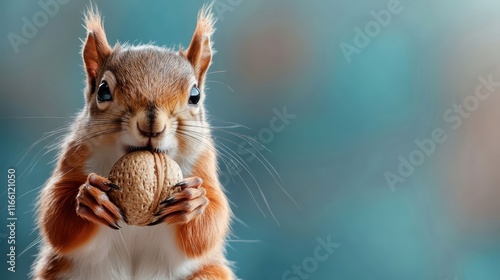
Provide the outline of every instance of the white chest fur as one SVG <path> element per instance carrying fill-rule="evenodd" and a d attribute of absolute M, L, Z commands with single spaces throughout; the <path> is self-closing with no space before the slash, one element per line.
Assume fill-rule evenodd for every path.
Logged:
<path fill-rule="evenodd" d="M 72 258 L 75 265 L 68 278 L 73 279 L 91 279 L 100 280 L 121 279 L 125 280 L 140 279 L 184 279 L 200 266 L 199 261 L 187 258 L 179 249 L 175 241 L 175 227 L 166 225 L 160 225 L 152 227 L 145 227 L 129 226 L 122 223 L 119 231 L 102 226 L 99 232 L 90 243 L 73 254 Z"/>
<path fill-rule="evenodd" d="M 178 247 L 175 235 L 175 226 L 163 224 L 150 227 L 129 226 L 121 222 L 122 229 L 114 230 L 101 225 L 99 231 L 90 242 L 71 255 L 75 268 L 67 275 L 68 279 L 84 279 L 107 280 L 118 279 L 122 280 L 145 279 L 184 279 L 200 266 L 200 261 L 188 258 Z M 87 173 L 93 172 L 106 176 L 114 163 L 121 155 L 119 151 L 108 147 L 104 153 L 95 153 L 87 163 Z"/>

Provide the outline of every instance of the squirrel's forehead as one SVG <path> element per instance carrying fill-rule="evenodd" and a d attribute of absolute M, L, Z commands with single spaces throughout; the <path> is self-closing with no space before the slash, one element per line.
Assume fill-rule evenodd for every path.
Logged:
<path fill-rule="evenodd" d="M 155 75 L 159 78 L 166 78 L 170 77 L 187 78 L 194 75 L 194 70 L 187 60 L 176 52 L 166 49 L 158 47 L 142 47 L 130 47 L 123 49 L 118 49 L 113 52 L 107 64 L 108 64 L 106 68 L 118 76 L 137 75 L 141 76 L 146 75 Z"/>

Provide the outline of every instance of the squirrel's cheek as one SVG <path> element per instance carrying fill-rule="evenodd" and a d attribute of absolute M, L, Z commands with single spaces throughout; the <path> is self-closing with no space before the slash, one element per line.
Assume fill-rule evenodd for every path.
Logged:
<path fill-rule="evenodd" d="M 200 106 L 196 105 L 198 106 L 190 106 L 189 111 L 188 109 L 189 115 L 191 118 L 195 118 L 199 115 L 200 111 Z"/>
<path fill-rule="evenodd" d="M 110 106 L 110 102 L 102 102 L 96 101 L 96 106 L 100 111 L 104 111 L 105 110 Z"/>

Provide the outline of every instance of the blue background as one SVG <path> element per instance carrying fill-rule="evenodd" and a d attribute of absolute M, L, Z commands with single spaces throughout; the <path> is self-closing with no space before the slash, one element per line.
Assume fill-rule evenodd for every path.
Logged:
<path fill-rule="evenodd" d="M 373 30 L 369 42 L 348 58 L 341 49 L 342 42 L 355 46 L 356 27 L 363 29 L 375 20 L 371 12 L 386 9 L 391 0 L 314 0 L 310 1 L 218 0 L 213 11 L 219 19 L 214 39 L 217 52 L 208 79 L 207 105 L 214 126 L 228 126 L 228 121 L 246 126 L 215 131 L 221 150 L 232 151 L 248 165 L 257 183 L 247 171 L 232 172 L 221 162 L 222 176 L 236 217 L 228 249 L 228 258 L 234 262 L 237 275 L 244 279 L 306 279 L 285 274 L 293 265 L 308 266 L 307 279 L 382 279 L 477 280 L 500 279 L 500 123 L 500 97 L 494 93 L 471 108 L 456 129 L 442 115 L 472 96 L 481 76 L 500 82 L 500 4 L 493 0 L 428 0 L 400 0 L 400 12 L 392 15 L 386 25 Z M 63 133 L 47 134 L 69 124 L 83 105 L 84 74 L 79 50 L 85 31 L 81 24 L 86 1 L 69 0 L 16 51 L 7 36 L 11 32 L 20 35 L 24 17 L 31 21 L 35 14 L 43 10 L 37 1 L 9 1 L 0 3 L 0 128 L 2 140 L 0 147 L 0 172 L 5 178 L 0 191 L 0 220 L 6 222 L 7 168 L 15 168 L 17 176 L 17 272 L 7 272 L 7 228 L 0 225 L 0 279 L 26 279 L 37 250 L 38 233 L 34 219 L 37 194 L 53 168 L 55 152 L 49 146 Z M 189 45 L 201 1 L 153 1 L 96 1 L 104 17 L 109 42 L 155 43 L 172 47 Z M 391 189 L 384 175 L 388 171 L 398 176 L 398 165 L 418 148 L 414 140 L 430 139 L 435 128 L 443 129 L 447 137 L 445 143 L 436 143 L 432 153 L 425 155 L 414 171 Z M 266 145 L 259 160 L 248 160 L 249 155 L 237 151 L 240 138 L 233 133 L 258 138 L 249 142 Z M 319 238 L 339 244 L 332 254 L 311 269 L 311 261 Z M 288 113 L 295 115 L 281 132 L 269 130 L 271 121 L 285 106 Z M 281 178 L 281 184 L 298 205 L 291 200 L 273 178 L 273 171 L 262 157 L 272 164 Z"/>

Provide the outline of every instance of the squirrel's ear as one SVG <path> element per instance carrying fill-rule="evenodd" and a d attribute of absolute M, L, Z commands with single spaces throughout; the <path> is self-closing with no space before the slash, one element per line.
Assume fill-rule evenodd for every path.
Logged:
<path fill-rule="evenodd" d="M 100 68 L 106 59 L 111 53 L 111 49 L 107 41 L 99 12 L 92 6 L 90 6 L 85 14 L 85 25 L 87 32 L 87 36 L 82 49 L 82 54 L 85 68 L 91 92 L 93 92 L 96 85 L 95 81 Z"/>
<path fill-rule="evenodd" d="M 198 79 L 198 86 L 202 87 L 204 83 L 206 73 L 210 65 L 214 51 L 212 48 L 213 44 L 211 40 L 211 37 L 215 29 L 214 30 L 215 19 L 211 10 L 212 5 L 209 5 L 202 8 L 198 15 L 197 25 L 189 47 L 186 51 L 185 55 L 194 68 Z"/>

